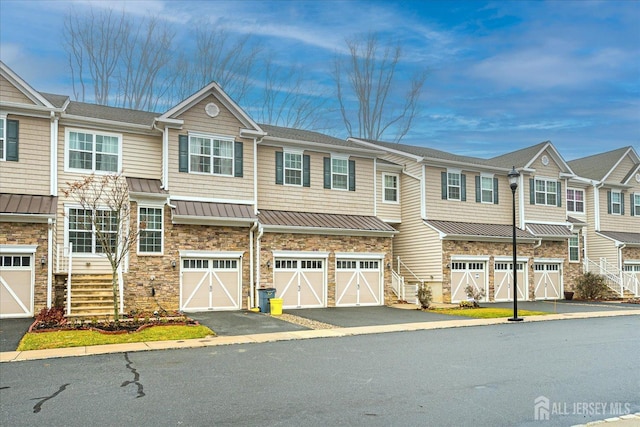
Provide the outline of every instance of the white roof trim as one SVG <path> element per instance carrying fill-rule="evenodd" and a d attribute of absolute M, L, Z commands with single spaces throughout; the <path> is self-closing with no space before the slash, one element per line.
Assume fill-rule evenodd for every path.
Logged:
<path fill-rule="evenodd" d="M 287 258 L 285 257 L 298 258 L 305 258 L 309 259 L 320 258 L 328 258 L 330 252 L 310 251 L 297 251 L 277 250 L 273 250 L 272 253 L 274 257 L 280 257 Z"/>
<path fill-rule="evenodd" d="M 8 67 L 4 62 L 0 61 L 0 73 L 8 80 L 19 90 L 26 96 L 35 103 L 43 106 L 49 109 L 55 109 L 55 107 L 47 100 L 40 93 L 34 89 L 25 81 Z"/>
<path fill-rule="evenodd" d="M 377 260 L 384 259 L 385 255 L 384 253 L 369 253 L 347 252 L 335 252 L 336 259 L 340 258 L 343 259 L 370 259 Z"/>
<path fill-rule="evenodd" d="M 531 168 L 533 163 L 549 148 L 551 149 L 553 154 L 554 160 L 557 163 L 562 167 L 566 168 L 566 170 L 570 173 L 575 176 L 576 175 L 570 167 L 562 157 L 553 144 L 548 140 L 543 147 L 539 151 L 523 168 Z M 561 171 L 562 174 L 565 171 Z"/>
<path fill-rule="evenodd" d="M 361 140 L 353 137 L 348 137 L 347 141 L 356 143 L 360 144 L 390 153 L 399 155 L 413 159 L 417 162 L 420 162 L 424 160 L 424 157 L 416 155 L 399 150 L 383 147 L 371 142 Z"/>
<path fill-rule="evenodd" d="M 180 250 L 179 255 L 182 259 L 183 257 L 194 258 L 220 258 L 233 259 L 242 258 L 245 252 L 241 251 L 222 251 L 218 252 L 214 251 L 190 250 Z"/>
<path fill-rule="evenodd" d="M 0 254 L 9 254 L 7 253 L 16 254 L 35 254 L 38 245 L 10 245 L 4 244 L 0 246 Z"/>

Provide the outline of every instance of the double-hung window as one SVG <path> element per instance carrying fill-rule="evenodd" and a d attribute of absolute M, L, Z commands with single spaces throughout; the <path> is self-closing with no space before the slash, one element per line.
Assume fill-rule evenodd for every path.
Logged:
<path fill-rule="evenodd" d="M 230 139 L 216 138 L 207 136 L 193 135 L 189 135 L 189 171 L 199 173 L 229 176 L 233 176 L 234 152 L 234 141 Z"/>
<path fill-rule="evenodd" d="M 612 191 L 610 193 L 610 213 L 616 215 L 621 215 L 622 213 L 622 192 Z"/>
<path fill-rule="evenodd" d="M 557 181 L 553 180 L 540 179 L 536 178 L 535 181 L 535 204 L 538 205 L 557 206 L 557 199 L 558 195 L 557 191 L 558 185 Z"/>
<path fill-rule="evenodd" d="M 457 172 L 447 172 L 447 196 L 448 200 L 461 200 L 461 174 Z"/>
<path fill-rule="evenodd" d="M 569 261 L 572 262 L 579 262 L 580 260 L 579 247 L 579 238 L 578 234 L 574 234 L 569 238 L 568 242 L 569 254 Z"/>
<path fill-rule="evenodd" d="M 67 152 L 66 162 L 68 169 L 90 172 L 117 172 L 121 170 L 121 146 L 122 136 L 103 132 L 79 130 L 66 130 Z"/>
<path fill-rule="evenodd" d="M 302 160 L 302 153 L 290 152 L 284 151 L 284 184 L 289 185 L 301 186 L 302 184 L 303 165 Z"/>
<path fill-rule="evenodd" d="M 398 190 L 398 174 L 383 174 L 383 202 L 392 203 L 399 203 Z"/>
<path fill-rule="evenodd" d="M 2 116 L 0 116 L 0 161 L 5 160 L 6 147 L 6 117 Z"/>
<path fill-rule="evenodd" d="M 163 239 L 163 209 L 159 207 L 141 207 L 139 209 L 139 225 L 138 252 L 144 254 L 161 254 L 163 249 L 162 245 Z"/>
<path fill-rule="evenodd" d="M 104 253 L 107 251 L 114 252 L 116 248 L 117 231 L 118 223 L 116 212 L 107 210 L 97 210 L 94 212 L 79 208 L 70 208 L 68 212 L 68 233 L 69 243 L 73 243 L 73 253 L 80 253 L 95 254 Z M 105 242 L 107 246 L 105 249 Z"/>
<path fill-rule="evenodd" d="M 339 189 L 348 190 L 348 159 L 344 158 L 335 158 L 331 157 L 331 179 L 333 189 Z"/>
<path fill-rule="evenodd" d="M 482 176 L 480 177 L 481 185 L 481 203 L 494 203 L 494 181 L 493 177 L 488 177 Z"/>
<path fill-rule="evenodd" d="M 566 197 L 567 199 L 567 211 L 575 213 L 585 213 L 584 206 L 584 191 L 577 189 L 567 189 Z"/>
<path fill-rule="evenodd" d="M 633 202 L 631 207 L 632 209 L 632 215 L 635 216 L 640 216 L 640 193 L 633 193 L 631 197 Z"/>

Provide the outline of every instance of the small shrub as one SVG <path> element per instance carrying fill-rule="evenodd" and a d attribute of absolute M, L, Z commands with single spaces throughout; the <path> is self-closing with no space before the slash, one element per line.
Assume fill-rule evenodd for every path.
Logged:
<path fill-rule="evenodd" d="M 473 285 L 469 285 L 465 288 L 465 292 L 467 296 L 469 302 L 473 303 L 473 307 L 479 307 L 479 302 L 485 295 L 485 291 L 476 289 Z"/>
<path fill-rule="evenodd" d="M 601 299 L 605 295 L 607 288 L 604 278 L 602 276 L 589 272 L 585 272 L 578 280 L 575 289 L 581 299 L 592 300 Z"/>
<path fill-rule="evenodd" d="M 459 307 L 464 309 L 467 308 L 474 308 L 478 306 L 478 304 L 474 301 L 462 301 L 459 303 Z"/>
<path fill-rule="evenodd" d="M 40 311 L 36 317 L 36 321 L 40 325 L 53 326 L 62 325 L 66 323 L 65 313 L 63 308 L 59 307 L 53 307 L 49 308 L 44 308 Z"/>
<path fill-rule="evenodd" d="M 432 301 L 432 292 L 431 287 L 423 284 L 418 287 L 417 295 L 416 295 L 420 303 L 422 309 L 428 309 Z"/>

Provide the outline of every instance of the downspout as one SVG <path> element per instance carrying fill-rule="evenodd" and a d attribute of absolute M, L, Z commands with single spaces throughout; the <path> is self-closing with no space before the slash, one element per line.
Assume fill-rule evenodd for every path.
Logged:
<path fill-rule="evenodd" d="M 525 215 L 525 211 L 524 206 L 525 208 L 524 187 L 524 178 L 523 174 L 520 174 L 519 181 L 519 188 L 522 189 L 518 194 L 519 206 L 518 205 L 519 215 L 519 224 L 521 229 L 524 229 L 524 225 L 526 220 Z M 540 244 L 541 246 L 541 239 Z"/>
<path fill-rule="evenodd" d="M 48 228 L 48 232 L 47 265 L 47 308 L 52 308 L 52 287 L 53 265 L 53 227 L 54 221 L 51 217 L 47 220 Z"/>
<path fill-rule="evenodd" d="M 253 178 L 254 202 L 254 214 L 257 215 L 258 213 L 258 205 L 257 207 L 258 199 L 258 190 L 257 161 L 257 145 L 258 143 L 257 138 L 253 137 Z"/>
<path fill-rule="evenodd" d="M 533 248 L 534 250 L 538 248 L 542 245 L 542 239 L 540 239 L 539 238 L 538 243 L 535 244 Z"/>
<path fill-rule="evenodd" d="M 162 133 L 162 187 L 165 191 L 169 189 L 169 175 L 168 171 L 169 147 L 169 133 L 167 127 L 163 128 L 158 127 L 155 122 L 152 127 L 154 128 Z"/>
<path fill-rule="evenodd" d="M 600 231 L 600 210 L 599 193 L 599 189 L 603 187 L 603 183 L 595 185 L 595 181 L 592 185 L 593 185 L 594 195 L 594 223 L 595 221 L 594 227 L 594 231 Z"/>
<path fill-rule="evenodd" d="M 420 199 L 421 219 L 427 219 L 426 204 L 426 188 L 425 190 L 426 182 L 426 166 L 427 165 L 423 164 L 421 173 L 420 192 Z"/>
<path fill-rule="evenodd" d="M 253 236 L 255 231 L 259 224 L 257 220 L 250 229 L 249 234 L 250 246 L 249 250 L 250 254 L 249 259 L 250 257 L 250 284 L 249 289 L 250 293 L 249 298 L 250 298 L 249 303 L 247 309 L 253 308 L 255 299 L 254 294 L 255 294 L 254 289 L 254 267 L 255 263 L 254 257 Z"/>
<path fill-rule="evenodd" d="M 256 239 L 256 250 L 257 254 L 256 259 L 256 276 L 257 274 L 255 286 L 256 290 L 254 294 L 254 299 L 257 294 L 257 290 L 260 286 L 260 267 L 261 263 L 260 260 L 261 256 L 260 241 L 264 233 L 263 227 L 258 227 L 258 235 Z M 254 306 L 258 306 L 258 301 L 254 300 Z"/>
<path fill-rule="evenodd" d="M 373 191 L 374 211 L 373 216 L 377 216 L 377 187 L 377 158 L 374 158 L 373 162 L 374 164 L 374 170 Z"/>
<path fill-rule="evenodd" d="M 50 140 L 50 194 L 53 196 L 57 196 L 58 188 L 58 182 L 57 184 L 58 176 L 58 162 L 57 157 L 58 135 L 59 128 L 58 123 L 58 118 L 53 111 L 51 115 L 50 131 L 51 135 Z"/>

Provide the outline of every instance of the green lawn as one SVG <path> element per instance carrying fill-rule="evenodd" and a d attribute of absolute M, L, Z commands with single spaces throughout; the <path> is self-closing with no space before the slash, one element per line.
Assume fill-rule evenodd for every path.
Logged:
<path fill-rule="evenodd" d="M 60 348 L 97 345 L 141 342 L 150 341 L 181 340 L 202 338 L 216 334 L 206 326 L 178 326 L 170 325 L 168 326 L 159 326 L 143 329 L 143 331 L 124 334 L 103 334 L 97 331 L 77 330 L 28 333 L 22 339 L 17 350 L 21 351 Z"/>
<path fill-rule="evenodd" d="M 435 313 L 467 317 L 476 318 L 507 318 L 513 316 L 513 310 L 509 308 L 480 307 L 478 308 L 461 308 L 437 309 L 429 310 Z M 547 315 L 551 313 L 538 311 L 518 310 L 518 316 Z"/>

